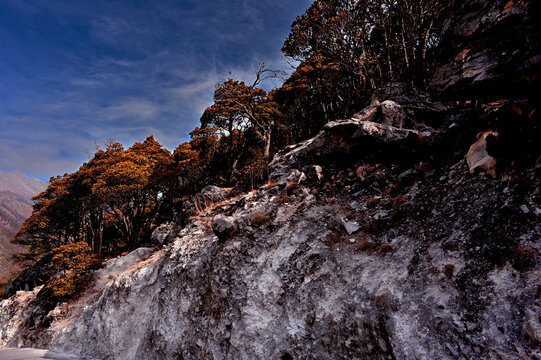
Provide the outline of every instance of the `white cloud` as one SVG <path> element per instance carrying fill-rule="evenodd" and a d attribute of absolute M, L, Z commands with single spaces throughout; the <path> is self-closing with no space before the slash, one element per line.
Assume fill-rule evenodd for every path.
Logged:
<path fill-rule="evenodd" d="M 138 99 L 131 99 L 103 108 L 99 113 L 100 116 L 107 120 L 129 119 L 140 120 L 147 120 L 153 118 L 158 114 L 159 110 L 158 106 L 154 105 L 150 101 Z"/>

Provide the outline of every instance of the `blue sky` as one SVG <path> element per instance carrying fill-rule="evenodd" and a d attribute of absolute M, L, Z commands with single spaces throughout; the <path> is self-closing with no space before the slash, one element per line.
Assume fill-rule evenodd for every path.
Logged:
<path fill-rule="evenodd" d="M 249 81 L 260 60 L 277 68 L 286 68 L 280 48 L 289 31 L 291 22 L 309 6 L 310 0 L 124 0 L 0 0 L 0 169 L 10 171 L 19 170 L 29 175 L 48 180 L 50 176 L 74 171 L 94 153 L 96 145 L 110 138 L 120 141 L 127 147 L 151 134 L 171 151 L 180 143 L 189 139 L 188 133 L 197 125 L 202 111 L 211 104 L 214 84 L 229 77 Z"/>

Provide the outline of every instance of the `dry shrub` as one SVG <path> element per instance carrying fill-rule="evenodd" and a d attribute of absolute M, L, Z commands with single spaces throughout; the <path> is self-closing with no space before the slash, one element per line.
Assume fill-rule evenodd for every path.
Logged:
<path fill-rule="evenodd" d="M 365 232 L 370 233 L 374 233 L 380 230 L 381 226 L 380 221 L 374 219 L 372 220 L 367 222 L 362 225 L 363 228 Z"/>
<path fill-rule="evenodd" d="M 298 194 L 300 189 L 300 185 L 297 183 L 293 182 L 289 182 L 286 186 L 286 190 L 288 195 Z"/>
<path fill-rule="evenodd" d="M 450 279 L 453 277 L 455 269 L 455 266 L 452 264 L 446 264 L 444 268 L 444 273 L 447 278 Z"/>
<path fill-rule="evenodd" d="M 254 214 L 251 218 L 251 223 L 255 225 L 262 226 L 268 224 L 270 221 L 270 217 L 266 215 L 260 214 Z"/>
<path fill-rule="evenodd" d="M 290 196 L 286 195 L 283 195 L 275 199 L 275 203 L 281 205 L 279 204 L 287 203 L 292 201 L 292 198 Z"/>
<path fill-rule="evenodd" d="M 385 255 L 392 252 L 394 250 L 394 246 L 390 244 L 382 244 L 382 245 L 378 247 L 377 252 L 380 255 Z"/>
<path fill-rule="evenodd" d="M 379 197 L 376 197 L 366 200 L 366 205 L 370 208 L 372 208 L 376 206 L 380 203 L 381 199 Z"/>
<path fill-rule="evenodd" d="M 536 262 L 537 252 L 538 252 L 536 248 L 532 246 L 528 246 L 524 247 L 518 247 L 516 250 L 515 256 L 513 260 L 513 266 L 516 270 L 523 271 L 527 270 L 535 266 L 537 261 Z"/>
<path fill-rule="evenodd" d="M 328 231 L 326 234 L 326 244 L 329 245 L 333 245 L 340 242 L 340 238 L 338 234 L 337 234 L 333 231 Z"/>
<path fill-rule="evenodd" d="M 271 181 L 267 182 L 264 186 L 264 189 L 270 189 L 274 187 L 279 186 L 279 183 L 273 182 L 269 182 Z"/>
<path fill-rule="evenodd" d="M 391 202 L 393 206 L 397 206 L 407 202 L 407 199 L 402 195 L 398 195 L 390 199 L 390 203 Z"/>
<path fill-rule="evenodd" d="M 383 195 L 390 196 L 395 196 L 399 193 L 400 189 L 400 187 L 398 183 L 395 184 L 387 188 L 383 193 Z"/>
<path fill-rule="evenodd" d="M 367 240 L 362 240 L 357 247 L 357 250 L 360 251 L 367 251 L 368 253 L 372 253 L 376 248 L 377 250 L 378 245 L 374 242 Z"/>

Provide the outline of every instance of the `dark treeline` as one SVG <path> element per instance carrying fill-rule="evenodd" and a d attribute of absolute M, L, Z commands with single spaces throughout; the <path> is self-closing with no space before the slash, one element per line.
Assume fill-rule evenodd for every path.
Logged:
<path fill-rule="evenodd" d="M 268 178 L 268 164 L 274 153 L 286 145 L 304 140 L 316 134 L 326 122 L 348 116 L 361 109 L 374 89 L 389 81 L 401 81 L 424 87 L 434 68 L 435 51 L 441 29 L 443 0 L 317 0 L 293 22 L 290 33 L 281 50 L 297 67 L 281 87 L 268 92 L 261 87 L 261 82 L 278 73 L 263 65 L 256 72 L 255 81 L 250 84 L 233 79 L 216 84 L 213 104 L 202 113 L 199 127 L 190 133 L 191 140 L 179 145 L 172 154 L 151 137 L 125 150 L 120 143 L 110 143 L 76 172 L 53 178 L 48 189 L 37 196 L 33 214 L 24 224 L 12 241 L 29 246 L 28 259 L 35 260 L 61 246 L 86 242 L 95 254 L 113 255 L 140 246 L 146 242 L 164 214 L 170 214 L 179 200 L 193 195 L 209 184 L 231 187 L 244 191 L 263 184 Z"/>

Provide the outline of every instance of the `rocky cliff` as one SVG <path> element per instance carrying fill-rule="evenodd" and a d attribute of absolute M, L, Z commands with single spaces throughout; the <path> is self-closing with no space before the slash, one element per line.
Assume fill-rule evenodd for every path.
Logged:
<path fill-rule="evenodd" d="M 44 346 L 74 353 L 83 359 L 529 359 L 541 359 L 541 266 L 539 255 L 541 248 L 541 160 L 538 142 L 540 133 L 536 103 L 528 92 L 517 98 L 506 98 L 508 80 L 523 75 L 511 72 L 509 77 L 491 77 L 492 95 L 503 101 L 479 101 L 476 106 L 443 105 L 424 93 L 403 84 L 392 84 L 376 93 L 371 104 L 351 119 L 329 122 L 316 137 L 278 153 L 271 163 L 271 183 L 249 193 L 234 196 L 224 189 L 205 189 L 205 209 L 178 224 L 163 224 L 155 238 L 164 242 L 157 250 L 143 249 L 106 263 L 105 269 L 95 272 L 95 284 L 79 297 L 48 312 L 40 311 L 39 290 L 21 292 L 2 302 L 0 336 L 3 346 Z M 456 7 L 446 34 L 456 34 L 463 18 L 489 29 L 501 16 L 484 17 L 493 2 L 470 0 Z M 500 9 L 523 9 L 529 14 L 533 5 L 522 0 Z M 442 88 L 448 100 L 454 86 L 447 82 Z M 448 63 L 448 74 L 460 74 L 455 65 Z M 493 61 L 488 58 L 484 65 L 489 69 Z"/>
<path fill-rule="evenodd" d="M 53 325 L 38 337 L 24 328 L 24 320 L 1 333 L 5 345 L 52 345 L 57 349 L 74 352 L 85 359 L 174 359 L 178 358 L 211 359 L 297 358 L 302 359 L 415 359 L 491 358 L 526 359 L 537 355 L 541 338 L 539 277 L 541 270 L 537 259 L 539 248 L 539 179 L 532 167 L 519 178 L 508 176 L 506 181 L 470 174 L 464 160 L 434 168 L 425 163 L 408 169 L 397 165 L 366 164 L 355 169 L 324 167 L 323 174 L 330 182 L 277 184 L 215 204 L 197 217 L 176 236 L 175 242 L 146 259 L 132 255 L 131 265 L 112 271 L 97 288 L 74 304 L 64 304 L 48 315 Z M 233 230 L 220 240 L 212 230 L 213 221 L 226 221 Z M 33 304 L 20 296 L 36 296 L 24 293 L 2 304 L 2 315 L 14 313 L 13 302 Z"/>
<path fill-rule="evenodd" d="M 448 10 L 450 14 L 444 28 L 440 44 L 441 54 L 440 65 L 431 84 L 434 91 L 450 99 L 492 99 L 530 97 L 539 89 L 539 76 L 541 64 L 541 52 L 539 39 L 541 35 L 539 20 L 541 13 L 541 7 L 538 1 L 532 0 L 468 0 L 464 1 L 451 1 Z"/>

